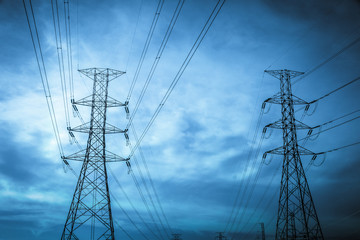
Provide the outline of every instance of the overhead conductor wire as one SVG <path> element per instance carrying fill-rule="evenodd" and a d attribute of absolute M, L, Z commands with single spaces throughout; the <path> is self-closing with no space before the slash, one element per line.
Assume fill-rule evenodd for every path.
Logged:
<path fill-rule="evenodd" d="M 38 32 L 36 24 L 36 21 L 33 9 L 31 0 L 29 0 L 32 18 L 36 36 L 34 39 L 34 36 L 29 18 L 29 16 L 26 5 L 25 0 L 23 0 L 23 4 L 30 33 L 37 62 L 38 67 L 43 88 L 46 99 L 47 104 L 51 120 L 53 129 L 60 154 L 62 158 L 64 155 L 57 123 L 56 116 L 53 104 L 50 90 L 45 65 Z M 36 45 L 38 45 L 38 51 L 36 46 Z M 41 60 L 41 65 L 40 63 Z"/>
<path fill-rule="evenodd" d="M 182 8 L 183 4 L 184 4 L 184 0 L 179 0 L 178 4 L 173 14 L 173 16 L 170 22 L 167 30 L 154 61 L 147 79 L 145 84 L 141 92 L 141 94 L 136 104 L 135 110 L 133 111 L 129 122 L 127 125 L 126 129 L 129 129 L 130 125 L 132 126 L 133 131 L 135 131 L 134 127 L 131 124 L 139 106 L 146 91 L 147 87 L 151 80 L 156 68 L 159 61 L 168 41 Z M 162 214 L 166 222 L 170 235 L 172 231 L 162 207 L 157 192 L 155 188 L 150 174 L 144 156 L 141 151 L 142 162 L 145 166 L 148 178 L 149 178 L 151 186 Z M 156 209 L 156 207 L 150 193 L 143 175 L 136 158 L 134 158 L 134 161 L 138 170 L 145 188 L 148 194 L 153 207 L 161 225 L 170 239 L 170 236 L 165 229 L 162 221 Z M 145 56 L 151 37 L 151 35 L 147 39 L 137 70 L 130 89 L 128 97 L 127 102 L 130 100 L 131 94 L 136 82 L 137 77 L 141 69 L 142 62 Z M 150 33 L 152 34 L 154 27 L 152 27 Z M 136 133 L 133 134 L 137 137 Z M 136 180 L 136 178 L 133 179 Z"/>
<path fill-rule="evenodd" d="M 160 112 L 162 108 L 171 94 L 192 58 L 206 35 L 212 24 L 216 18 L 226 0 L 219 0 L 213 10 L 196 40 L 180 68 L 164 96 L 151 118 L 135 145 L 129 156 L 131 158 L 138 147 Z"/>

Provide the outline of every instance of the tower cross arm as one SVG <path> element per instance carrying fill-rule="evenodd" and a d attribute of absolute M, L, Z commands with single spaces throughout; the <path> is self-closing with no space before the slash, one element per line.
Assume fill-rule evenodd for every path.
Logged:
<path fill-rule="evenodd" d="M 93 103 L 95 104 L 99 102 L 101 100 L 95 99 L 97 100 L 93 100 L 93 98 L 91 94 L 90 96 L 88 96 L 76 101 L 72 101 L 72 104 L 80 105 L 84 106 L 88 106 L 91 107 Z M 125 107 L 129 104 L 126 102 L 127 103 L 123 103 L 109 96 L 107 96 L 106 107 L 121 107 L 125 106 Z"/>
<path fill-rule="evenodd" d="M 108 123 L 105 123 L 105 134 L 111 134 L 122 133 L 126 133 L 127 131 L 127 129 L 123 130 L 115 126 Z M 90 122 L 88 122 L 86 123 L 73 128 L 69 128 L 68 130 L 71 131 L 85 133 L 89 133 L 90 131 Z M 92 130 L 100 130 L 93 126 Z"/>
<path fill-rule="evenodd" d="M 92 80 L 93 80 L 93 77 L 97 75 L 103 75 L 107 76 L 109 82 L 120 76 L 126 73 L 126 72 L 121 71 L 113 69 L 107 68 L 86 68 L 88 69 L 84 69 L 78 70 L 78 71 L 86 76 Z"/>
<path fill-rule="evenodd" d="M 86 149 L 83 149 L 73 154 L 66 156 L 62 156 L 63 160 L 83 161 L 84 161 L 86 154 Z M 105 150 L 105 156 L 106 162 L 112 162 L 129 161 L 129 158 L 124 158 L 107 150 Z M 101 156 L 94 153 L 93 153 L 89 155 L 89 159 L 93 160 L 91 161 L 96 161 L 95 158 L 98 161 L 102 161 L 102 160 Z"/>
<path fill-rule="evenodd" d="M 305 72 L 301 72 L 292 70 L 284 69 L 280 69 L 282 70 L 264 70 L 265 73 L 267 73 L 272 76 L 276 78 L 281 79 L 282 76 L 286 74 L 290 76 L 292 78 L 294 78 L 300 75 L 303 75 L 304 73 Z"/>
<path fill-rule="evenodd" d="M 285 100 L 285 96 L 279 92 L 280 93 L 275 94 L 274 96 L 267 99 L 263 102 L 263 108 L 265 108 L 265 104 L 268 103 L 279 104 L 283 104 Z M 295 105 L 309 105 L 310 103 L 292 94 L 291 93 L 292 100 L 292 104 Z"/>
<path fill-rule="evenodd" d="M 276 148 L 265 152 L 264 155 L 265 157 L 268 154 L 285 155 L 287 154 L 287 153 L 284 147 L 282 146 L 277 148 Z M 303 147 L 299 146 L 298 147 L 298 151 L 300 155 L 316 155 L 315 153 Z"/>
<path fill-rule="evenodd" d="M 273 123 L 268 124 L 264 127 L 263 132 L 265 133 L 267 128 L 283 129 L 284 127 L 281 119 Z M 313 128 L 297 120 L 295 120 L 295 128 L 298 129 L 311 129 Z"/>

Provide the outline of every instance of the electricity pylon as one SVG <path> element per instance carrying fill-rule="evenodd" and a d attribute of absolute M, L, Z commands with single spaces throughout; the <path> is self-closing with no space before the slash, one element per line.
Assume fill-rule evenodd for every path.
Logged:
<path fill-rule="evenodd" d="M 182 239 L 181 236 L 180 238 L 181 234 L 172 234 L 173 236 L 173 240 L 182 240 Z"/>
<path fill-rule="evenodd" d="M 223 232 L 217 232 L 218 235 L 214 238 L 217 240 L 226 240 L 227 239 L 226 236 L 222 235 L 225 233 Z"/>
<path fill-rule="evenodd" d="M 295 119 L 294 109 L 294 105 L 308 104 L 307 102 L 293 95 L 291 85 L 291 79 L 303 74 L 302 72 L 292 71 L 284 69 L 285 70 L 265 70 L 265 72 L 280 80 L 280 92 L 271 98 L 267 99 L 265 102 L 277 104 L 281 104 L 282 119 L 266 126 L 267 127 L 282 129 L 283 133 L 283 146 L 266 152 L 265 157 L 267 153 L 283 155 L 283 163 L 278 212 L 276 228 L 276 240 L 301 239 L 313 240 L 318 239 L 324 239 L 319 221 L 300 157 L 300 155 L 315 155 L 312 152 L 298 145 L 296 129 L 309 129 L 309 127 Z"/>
<path fill-rule="evenodd" d="M 265 240 L 265 227 L 263 222 L 260 223 L 261 229 L 261 234 L 262 238 L 260 239 Z"/>
<path fill-rule="evenodd" d="M 114 240 L 114 230 L 106 166 L 106 162 L 126 161 L 130 159 L 125 159 L 105 149 L 105 134 L 126 133 L 126 131 L 120 129 L 106 122 L 107 107 L 121 107 L 126 105 L 108 96 L 108 85 L 110 81 L 124 74 L 124 72 L 106 68 L 90 68 L 78 71 L 93 80 L 93 94 L 78 101 L 71 100 L 73 104 L 87 106 L 91 107 L 91 115 L 90 122 L 81 125 L 77 127 L 67 129 L 70 131 L 88 133 L 87 148 L 64 158 L 65 163 L 69 160 L 83 161 L 81 170 L 65 224 L 61 239 L 63 240 L 78 239 L 99 239 Z"/>

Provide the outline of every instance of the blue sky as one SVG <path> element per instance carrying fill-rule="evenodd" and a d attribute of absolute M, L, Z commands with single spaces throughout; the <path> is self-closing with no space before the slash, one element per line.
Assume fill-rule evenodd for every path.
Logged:
<path fill-rule="evenodd" d="M 211 28 L 158 117 L 142 142 L 142 147 L 153 180 L 165 213 L 174 232 L 183 234 L 183 239 L 207 239 L 215 237 L 215 232 L 224 231 L 238 189 L 252 181 L 260 165 L 260 158 L 252 158 L 250 166 L 254 163 L 254 168 L 245 169 L 248 154 L 253 144 L 252 140 L 262 101 L 279 91 L 279 80 L 263 73 L 265 69 L 289 69 L 307 72 L 360 36 L 360 1 L 245 1 L 227 0 Z M 54 239 L 60 237 L 77 179 L 69 172 L 64 172 L 48 113 L 24 11 L 21 1 L 0 0 L 1 78 L 0 103 L 0 239 Z M 110 83 L 110 96 L 125 101 L 158 1 L 70 1 L 74 68 L 105 67 L 126 71 L 125 75 Z M 360 207 L 359 147 L 355 146 L 328 154 L 320 167 L 312 166 L 306 173 L 324 235 L 328 239 L 360 239 Z M 133 122 L 138 134 L 142 132 L 161 100 L 217 1 L 211 0 L 186 1 L 143 101 Z M 248 191 L 242 194 L 245 202 L 240 207 L 241 223 L 233 230 L 252 240 L 259 236 L 260 222 L 264 222 L 267 238 L 274 236 L 280 177 L 281 158 L 275 156 L 269 165 L 263 165 L 257 185 L 248 185 L 248 189 L 255 188 L 251 198 Z M 358 43 L 293 86 L 293 94 L 308 101 L 315 99 L 359 76 L 360 45 Z M 67 155 L 77 151 L 74 145 L 69 144 L 62 100 L 50 1 L 33 0 L 33 3 L 64 149 Z M 314 114 L 303 119 L 307 125 L 314 126 L 359 109 L 360 82 L 357 82 L 319 102 Z M 171 0 L 165 2 L 130 103 L 130 111 L 133 109 L 177 3 Z M 359 119 L 323 133 L 316 140 L 307 142 L 306 147 L 314 152 L 320 152 L 359 141 Z M 153 226 L 125 163 L 111 163 L 111 167 L 138 211 Z M 122 194 L 111 175 L 109 179 L 111 191 L 122 206 L 143 231 L 147 231 Z M 90 95 L 91 80 L 74 73 L 75 100 Z M 143 239 L 129 222 L 116 203 L 112 202 L 114 219 L 136 239 Z M 121 135 L 107 138 L 109 150 L 126 157 L 130 152 Z M 270 138 L 264 140 L 259 155 L 282 144 L 281 132 L 275 129 Z M 109 111 L 108 122 L 122 128 L 127 124 L 123 109 Z M 260 128 L 282 117 L 279 106 L 273 106 L 261 121 Z M 115 225 L 117 239 L 127 239 L 126 235 Z M 84 119 L 88 119 L 89 109 L 79 107 Z M 77 138 L 84 147 L 86 135 L 76 134 Z M 80 120 L 71 116 L 72 127 L 80 124 Z M 80 171 L 80 163 L 71 163 L 76 172 Z M 302 157 L 305 166 L 310 161 L 310 157 Z M 58 2 L 62 13 L 64 3 Z M 130 137 L 134 144 L 134 136 L 130 130 Z M 133 163 L 134 175 L 139 175 Z M 299 132 L 299 139 L 307 134 Z"/>

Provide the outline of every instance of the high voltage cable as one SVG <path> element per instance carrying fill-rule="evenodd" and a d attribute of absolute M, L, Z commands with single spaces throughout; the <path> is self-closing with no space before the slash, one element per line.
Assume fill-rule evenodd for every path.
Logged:
<path fill-rule="evenodd" d="M 262 201 L 263 201 L 266 194 L 270 188 L 271 185 L 275 178 L 275 177 L 281 168 L 282 165 L 281 162 L 280 162 L 279 166 L 273 174 L 271 179 L 266 188 L 265 192 L 262 196 L 259 202 L 252 215 L 249 219 L 247 223 L 243 226 L 242 231 L 245 227 L 250 221 L 252 217 L 259 208 Z M 256 222 L 256 223 L 260 222 L 263 217 L 263 216 L 268 209 L 275 198 L 278 192 L 274 191 L 273 195 L 269 198 L 266 206 L 263 210 Z M 248 231 L 244 238 L 245 239 L 247 239 L 247 237 L 253 229 L 254 227 Z"/>
<path fill-rule="evenodd" d="M 136 140 L 138 143 L 138 138 L 134 127 L 132 122 L 141 102 L 155 71 L 163 52 L 166 46 L 179 15 L 182 9 L 183 5 L 185 1 L 183 0 L 179 0 L 168 27 L 164 37 L 162 41 L 157 54 L 155 58 L 152 66 L 137 102 L 135 108 L 132 113 L 126 128 L 127 130 L 131 126 Z M 141 147 L 139 147 L 139 150 L 141 158 L 146 170 L 147 176 L 149 179 L 151 187 L 155 195 L 155 198 L 167 225 L 168 229 L 171 235 L 172 231 L 167 218 L 165 214 L 160 201 L 156 190 L 153 183 L 152 178 L 150 173 L 144 156 L 142 152 Z M 136 158 L 135 160 L 136 166 L 139 172 L 145 188 L 150 198 L 151 203 L 152 203 L 155 210 L 158 218 L 162 227 L 165 229 L 162 221 L 158 213 L 155 205 L 152 198 L 141 170 L 138 165 Z M 134 87 L 136 80 L 132 86 Z M 168 233 L 165 231 L 169 237 Z M 132 146 L 130 143 L 130 147 Z"/>
<path fill-rule="evenodd" d="M 320 97 L 308 103 L 308 105 L 302 107 L 296 110 L 295 112 L 297 112 L 305 108 L 305 109 L 311 104 L 316 103 L 321 100 L 322 100 L 327 97 L 348 86 L 358 81 L 359 79 L 360 81 L 360 77 L 356 77 L 356 78 L 341 86 Z M 305 112 L 307 111 L 306 109 Z M 303 118 L 304 114 L 302 117 Z"/>
<path fill-rule="evenodd" d="M 351 115 L 355 113 L 360 112 L 360 109 L 353 111 L 349 113 L 343 115 L 334 119 L 318 125 L 314 127 L 312 127 L 312 129 L 319 128 L 326 125 L 330 124 L 336 121 Z"/>
<path fill-rule="evenodd" d="M 134 182 L 141 197 L 149 214 L 157 229 L 162 240 L 163 238 L 161 231 L 156 223 L 154 218 L 151 212 L 147 202 L 140 187 L 140 185 L 137 180 L 132 170 L 131 172 L 130 172 Z M 147 190 L 149 197 L 151 196 L 149 192 Z M 155 212 L 156 213 L 157 213 L 156 209 Z M 136 160 L 135 162 L 137 162 Z M 145 188 L 147 189 L 147 187 Z M 139 170 L 139 167 L 138 168 Z M 154 208 L 155 210 L 155 207 Z"/>
<path fill-rule="evenodd" d="M 257 121 L 256 122 L 255 128 L 255 132 L 251 145 L 252 146 L 251 151 L 253 150 L 253 144 L 255 144 L 256 137 L 259 129 L 262 116 L 262 115 L 264 112 L 264 110 L 265 106 L 263 106 L 260 113 Z M 241 186 L 240 187 L 237 192 L 234 203 L 232 208 L 231 213 L 225 226 L 225 228 L 224 232 L 226 231 L 231 220 L 234 212 L 234 208 L 236 207 L 240 192 Z M 265 72 L 264 71 L 262 75 L 260 87 L 262 86 L 262 83 L 264 79 Z M 256 98 L 256 103 L 258 103 L 260 92 L 261 91 L 258 91 L 257 100 Z M 254 119 L 254 111 L 252 115 L 252 121 L 250 122 L 255 122 Z M 247 136 L 247 138 L 249 138 L 250 132 L 250 127 Z M 248 162 L 245 168 L 243 168 L 243 170 L 244 172 L 246 168 L 247 170 Z M 237 170 L 239 162 L 239 160 L 238 163 L 236 167 Z M 234 184 L 233 188 L 235 188 L 235 181 Z"/>
<path fill-rule="evenodd" d="M 176 8 L 174 12 L 164 37 L 159 48 L 156 56 L 152 65 L 149 73 L 142 89 L 139 97 L 137 101 L 126 128 L 128 130 L 134 118 L 145 94 L 147 90 L 149 84 L 152 79 L 153 76 L 161 57 L 164 50 L 171 35 L 173 29 L 176 23 L 180 13 L 184 4 L 185 0 L 179 0 Z M 129 98 L 126 100 L 129 101 Z"/>
<path fill-rule="evenodd" d="M 155 234 L 151 228 L 145 221 L 138 211 L 136 209 L 133 204 L 131 200 L 126 193 L 120 183 L 120 182 L 110 167 L 109 168 L 110 172 L 115 181 L 122 192 L 122 193 L 128 201 L 134 211 L 143 223 L 154 236 L 158 239 L 160 238 Z"/>
<path fill-rule="evenodd" d="M 237 222 L 238 222 L 235 228 L 235 230 L 238 229 L 239 226 L 243 219 L 248 205 L 255 189 L 255 187 L 259 179 L 260 174 L 263 166 L 263 162 L 261 161 L 250 189 L 248 197 L 245 203 L 245 208 L 243 208 L 242 213 L 240 217 Z M 265 133 L 263 132 L 261 139 L 260 139 L 258 147 L 254 157 L 254 161 L 252 166 L 252 170 L 255 170 L 256 163 L 256 159 L 258 159 L 260 151 L 262 144 L 263 138 L 264 140 Z M 242 196 L 237 213 L 234 218 L 234 224 L 237 217 L 240 212 L 240 206 L 244 197 L 248 187 L 250 184 L 251 178 L 249 177 L 246 185 L 244 190 L 244 194 Z M 231 227 L 229 231 L 231 231 L 232 228 Z M 235 233 L 235 231 L 234 230 L 233 237 Z"/>
<path fill-rule="evenodd" d="M 130 217 L 124 209 L 120 204 L 117 199 L 116 199 L 112 193 L 111 192 L 111 196 L 114 201 L 115 201 L 118 206 L 129 220 L 132 224 L 139 232 L 146 240 L 150 240 L 146 235 L 135 223 Z"/>
<path fill-rule="evenodd" d="M 68 107 L 67 90 L 64 62 L 62 43 L 61 31 L 59 17 L 58 5 L 57 0 L 55 1 L 56 10 L 56 12 L 54 8 L 54 4 L 53 0 L 51 0 L 53 22 L 56 44 L 58 60 L 59 71 L 60 77 L 61 86 L 62 94 L 62 98 L 64 107 L 66 123 L 66 127 L 69 128 L 70 126 L 70 120 Z"/>
<path fill-rule="evenodd" d="M 357 81 L 360 80 L 360 77 L 358 77 L 345 84 L 341 86 L 326 94 L 310 102 L 310 104 L 317 102 L 320 100 L 324 99 L 324 98 L 329 96 L 334 93 Z"/>
<path fill-rule="evenodd" d="M 65 0 L 64 3 L 64 16 L 66 38 L 68 65 L 68 74 L 70 90 L 70 99 L 74 99 L 74 95 L 73 76 L 73 71 L 72 52 L 72 48 L 71 33 L 71 29 L 70 10 L 70 2 L 69 0 Z"/>
<path fill-rule="evenodd" d="M 346 148 L 360 144 L 360 141 L 350 144 L 339 147 L 325 151 L 317 153 L 316 155 L 324 154 L 326 153 L 333 152 Z"/>
<path fill-rule="evenodd" d="M 245 177 L 245 175 L 248 170 L 254 146 L 255 143 L 257 138 L 258 132 L 262 118 L 262 117 L 264 113 L 264 108 L 262 107 L 259 115 L 255 129 L 255 132 L 251 143 L 251 147 L 247 157 L 246 159 L 247 159 L 245 166 L 245 168 L 243 168 L 242 177 Z M 224 232 L 228 232 L 227 231 L 237 205 L 239 205 L 238 202 L 239 197 L 242 189 L 243 189 L 243 181 L 241 181 L 235 199 L 231 212 L 224 230 Z M 231 226 L 231 229 L 234 223 L 235 219 L 233 219 Z"/>
<path fill-rule="evenodd" d="M 358 37 L 358 38 L 351 42 L 347 45 L 341 49 L 333 55 L 310 70 L 308 71 L 303 75 L 298 78 L 292 83 L 293 85 L 300 81 L 309 75 L 323 66 L 338 56 L 345 51 L 353 46 L 360 41 L 360 37 Z"/>
<path fill-rule="evenodd" d="M 320 131 L 314 134 L 309 135 L 297 141 L 301 141 L 306 139 L 310 137 L 319 135 L 319 134 L 330 130 L 343 125 L 353 121 L 360 118 L 360 116 L 358 116 L 356 117 L 351 119 L 338 124 L 328 128 Z"/>
<path fill-rule="evenodd" d="M 164 226 L 160 217 L 157 209 L 155 205 L 151 195 L 147 184 L 146 181 L 136 157 L 137 156 L 133 156 L 132 160 L 133 159 L 135 163 L 135 165 L 138 171 L 143 184 L 148 195 L 151 203 L 155 211 L 155 213 L 160 222 L 161 225 L 165 233 L 170 237 L 167 232 Z M 143 196 L 142 190 L 141 189 L 133 172 L 131 172 L 133 176 L 134 179 L 133 179 L 135 183 L 138 188 L 139 194 Z M 130 141 L 129 144 L 130 150 L 132 150 L 132 146 Z M 152 185 L 154 193 L 156 193 L 156 191 L 153 185 Z M 144 198 L 144 202 L 147 206 L 147 203 L 144 197 L 141 198 Z M 152 216 L 152 218 L 155 224 L 155 221 Z M 160 201 L 159 204 L 161 207 Z M 170 232 L 171 234 L 171 229 Z M 145 166 L 147 166 L 146 164 Z M 151 177 L 150 178 L 151 180 Z M 166 217 L 165 218 L 166 220 Z M 159 231 L 160 233 L 160 230 Z"/>
<path fill-rule="evenodd" d="M 164 3 L 164 0 L 159 0 L 157 8 L 148 34 L 146 39 L 145 44 L 143 49 L 134 75 L 126 101 L 128 102 L 130 99 L 137 80 L 145 57 L 147 53 L 155 28 L 157 24 L 160 13 Z"/>
<path fill-rule="evenodd" d="M 138 147 L 140 148 L 138 148 L 142 162 L 145 167 L 146 172 L 149 180 L 150 182 L 150 186 L 151 186 L 155 196 L 155 198 L 159 206 L 161 212 L 164 218 L 168 228 L 169 232 L 172 233 L 172 230 L 170 226 L 167 218 L 164 211 L 161 203 L 157 192 L 155 187 L 146 161 L 145 156 L 143 153 L 141 146 Z M 133 133 L 135 137 L 136 142 L 138 138 L 134 125 L 133 124 L 131 125 Z M 163 222 L 160 219 L 161 223 Z"/>
<path fill-rule="evenodd" d="M 152 66 L 142 90 L 137 102 L 135 108 L 132 113 L 129 121 L 125 129 L 129 129 L 131 125 L 136 141 L 138 142 L 138 138 L 134 127 L 132 122 L 141 102 L 155 71 L 163 52 L 166 46 L 173 29 L 184 4 L 185 0 L 179 0 L 179 1 L 175 10 L 164 37 L 162 41 L 157 54 L 155 58 Z M 145 167 L 146 172 L 150 182 L 150 185 L 153 191 L 158 205 L 167 225 L 170 235 L 172 231 L 167 218 L 165 214 L 160 201 L 156 190 L 153 183 L 152 178 L 150 173 L 143 153 L 142 152 L 141 147 L 139 147 L 140 156 Z M 149 196 L 161 225 L 164 228 L 163 222 L 158 214 L 157 210 L 152 198 L 141 170 L 138 165 L 137 159 L 135 162 L 139 172 L 145 188 Z M 171 237 L 168 235 L 169 239 Z"/>
<path fill-rule="evenodd" d="M 190 62 L 196 51 L 200 45 L 217 16 L 226 0 L 219 0 L 213 10 L 196 40 L 180 68 L 164 96 L 144 130 L 136 144 L 130 154 L 130 158 L 133 155 L 135 151 L 139 146 L 144 137 L 155 120 L 160 112 L 162 108 L 171 94 L 173 90 L 177 84 L 183 73 L 187 67 Z"/>
<path fill-rule="evenodd" d="M 135 146 L 132 150 L 130 156 L 134 156 L 133 155 L 135 151 L 137 147 L 138 148 L 143 138 L 151 126 L 154 121 L 161 110 L 166 101 L 170 95 L 187 66 L 206 34 L 216 17 L 219 12 L 225 1 L 223 1 L 219 8 L 218 8 L 216 12 L 215 11 L 221 1 L 219 1 L 216 5 L 214 9 L 202 30 L 196 41 L 187 56 L 184 62 L 178 72 L 169 88 L 151 119 L 149 123 L 140 137 Z"/>
<path fill-rule="evenodd" d="M 116 219 L 114 219 L 115 225 L 116 223 L 118 227 L 132 240 L 134 240 L 134 239 L 122 226 L 118 223 Z"/>
<path fill-rule="evenodd" d="M 255 208 L 255 209 L 252 214 L 249 218 L 249 220 L 245 223 L 240 231 L 241 232 L 250 221 L 255 214 L 257 210 L 260 206 L 262 202 L 263 201 L 265 196 L 268 192 L 270 189 L 271 185 L 274 180 L 276 176 L 278 171 L 280 170 L 281 166 L 281 161 L 279 165 L 277 168 L 274 172 L 270 180 L 267 185 L 266 184 L 265 190 L 257 204 Z M 262 163 L 264 163 L 263 161 Z"/>
<path fill-rule="evenodd" d="M 231 228 L 232 229 L 236 219 L 239 210 L 236 210 L 236 213 L 234 212 L 236 208 L 240 209 L 236 207 L 239 206 L 242 201 L 243 197 L 243 194 L 240 200 L 240 203 L 238 203 L 241 191 L 245 188 L 243 186 L 244 182 L 245 181 L 241 181 L 235 199 L 229 218 L 225 227 L 224 232 L 230 232 Z M 246 159 L 245 167 L 243 170 L 242 175 L 242 179 L 244 178 L 247 172 L 249 172 L 249 167 L 250 161 L 252 158 L 252 154 L 254 149 L 254 145 L 256 142 L 256 140 L 260 125 L 262 117 L 264 113 L 264 109 L 262 108 L 256 125 L 255 132 L 254 136 L 252 141 L 250 150 Z M 231 223 L 229 231 L 228 230 L 228 228 L 231 221 Z M 235 213 L 235 216 L 232 215 Z M 244 192 L 245 193 L 246 189 Z"/>
<path fill-rule="evenodd" d="M 60 156 L 64 156 L 64 154 L 62 146 L 58 127 L 55 113 L 53 104 L 50 90 L 46 71 L 45 65 L 42 52 L 41 45 L 36 24 L 36 21 L 33 9 L 31 0 L 29 0 L 34 27 L 36 35 L 36 39 L 37 43 L 39 49 L 38 51 L 36 46 L 35 40 L 31 26 L 25 0 L 23 0 L 23 4 L 30 33 L 37 62 L 38 67 L 43 88 L 47 104 L 47 105 L 51 120 L 53 129 L 60 154 Z M 40 61 L 38 56 L 38 52 L 39 51 L 40 56 Z M 40 62 L 41 59 L 41 65 Z"/>
<path fill-rule="evenodd" d="M 132 50 L 135 37 L 137 30 L 140 17 L 141 9 L 142 11 L 143 0 L 141 0 L 139 9 L 138 14 L 137 20 L 135 26 L 133 34 L 131 43 L 129 52 L 128 57 L 125 68 L 125 72 L 127 72 L 127 68 L 129 63 L 130 57 Z"/>

